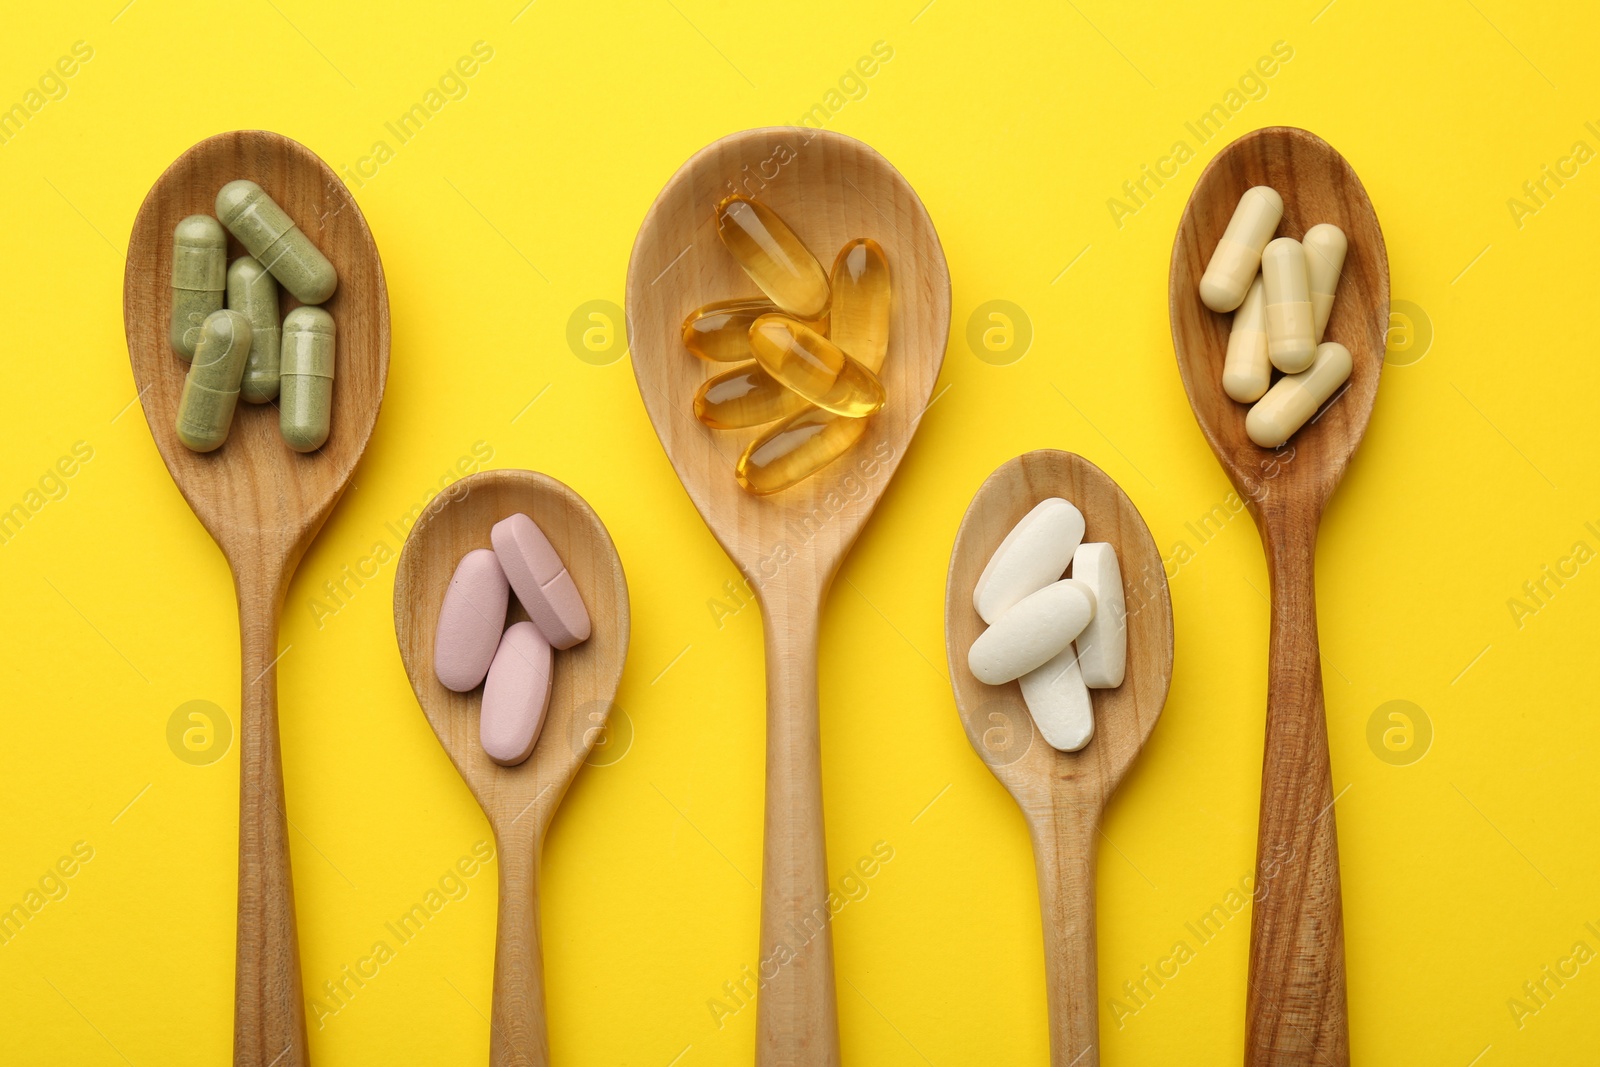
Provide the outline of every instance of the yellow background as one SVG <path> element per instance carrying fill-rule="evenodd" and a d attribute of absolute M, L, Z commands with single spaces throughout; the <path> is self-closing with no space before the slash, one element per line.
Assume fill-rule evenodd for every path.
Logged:
<path fill-rule="evenodd" d="M 1600 169 L 1591 162 L 1519 225 L 1506 202 L 1600 126 L 1593 14 L 1492 0 L 1255 3 L 1239 14 L 1110 3 L 822 2 L 765 11 L 711 0 L 353 5 L 297 0 L 9 4 L 0 45 L 0 105 L 19 100 L 79 40 L 94 54 L 0 149 L 0 287 L 6 295 L 0 508 L 51 498 L 0 546 L 5 717 L 0 756 L 0 907 L 19 901 L 81 840 L 94 855 L 0 952 L 0 1060 L 34 1064 L 219 1064 L 230 1055 L 238 752 L 194 766 L 168 748 L 168 718 L 191 699 L 238 713 L 237 622 L 225 563 L 168 479 L 134 398 L 120 309 L 126 238 L 143 195 L 172 158 L 205 135 L 254 126 L 290 134 L 343 172 L 385 139 L 396 152 L 354 190 L 384 257 L 394 322 L 389 390 L 364 463 L 290 588 L 281 638 L 282 736 L 306 994 L 358 959 L 490 830 L 417 710 L 392 638 L 392 562 L 319 626 L 311 607 L 323 584 L 370 553 L 479 441 L 493 450 L 487 466 L 536 468 L 575 486 L 610 526 L 631 583 L 633 644 L 619 699 L 634 734 L 621 760 L 584 770 L 557 819 L 543 868 L 551 1043 L 557 1064 L 704 1067 L 752 1062 L 754 1011 L 715 1022 L 708 1003 L 756 957 L 763 735 L 760 618 L 748 608 L 717 623 L 710 604 L 737 575 L 693 511 L 654 438 L 621 346 L 598 354 L 568 346 L 568 318 L 590 300 L 620 304 L 634 231 L 659 188 L 694 150 L 737 128 L 796 122 L 881 40 L 894 55 L 826 124 L 879 148 L 920 192 L 940 232 L 953 276 L 954 314 L 938 402 L 836 584 L 823 621 L 821 681 L 828 847 L 834 877 L 883 840 L 895 854 L 835 923 L 844 1054 L 852 1065 L 1045 1064 L 1047 1055 L 1040 927 L 1029 845 L 1016 807 L 967 746 L 948 690 L 941 622 L 948 549 L 971 492 L 1003 460 L 1037 446 L 1080 451 L 1121 482 L 1170 556 L 1178 646 L 1171 698 L 1148 750 L 1108 812 L 1099 875 L 1101 1016 L 1105 1064 L 1233 1064 L 1241 1058 L 1248 917 L 1240 912 L 1205 946 L 1186 929 L 1252 870 L 1265 687 L 1267 587 L 1257 535 L 1242 514 L 1203 541 L 1190 526 L 1230 492 L 1192 419 L 1174 365 L 1165 304 L 1169 244 L 1189 189 L 1221 144 L 1263 124 L 1300 124 L 1328 138 L 1360 172 L 1385 228 L 1399 325 L 1368 437 L 1324 521 L 1318 562 L 1321 627 L 1343 870 L 1353 1053 L 1366 1065 L 1591 1063 L 1600 1029 L 1600 965 L 1588 964 L 1520 1023 L 1507 1002 L 1600 929 L 1593 662 L 1600 580 L 1588 564 L 1519 621 L 1507 601 L 1600 534 L 1594 304 Z M 496 890 L 491 866 L 310 1037 L 318 1064 L 481 1064 L 486 1059 Z M 1023 308 L 1035 335 L 1027 354 L 1001 366 L 980 360 L 965 340 L 973 309 L 996 298 Z M 494 55 L 408 144 L 384 130 L 480 40 Z M 1184 131 L 1280 40 L 1294 53 L 1208 145 Z M 1420 762 L 1368 745 L 1368 719 L 1389 700 L 1412 701 L 1434 734 Z M 1106 202 L 1182 137 L 1198 154 L 1118 228 Z M 1130 1016 L 1111 1000 L 1182 939 L 1195 957 Z M 59 484 L 44 477 L 80 441 L 93 456 Z"/>

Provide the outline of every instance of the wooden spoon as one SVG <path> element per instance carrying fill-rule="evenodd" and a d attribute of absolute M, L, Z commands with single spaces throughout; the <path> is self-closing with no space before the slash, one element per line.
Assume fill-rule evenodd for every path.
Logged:
<path fill-rule="evenodd" d="M 1007 461 L 982 484 L 966 511 L 952 551 L 946 598 L 946 640 L 952 688 L 971 745 L 1022 808 L 1033 844 L 1043 916 L 1051 1039 L 1051 1063 L 1057 1067 L 1095 1067 L 1099 1062 L 1094 888 L 1097 836 L 1106 804 L 1147 740 L 1162 711 L 1170 687 L 1174 642 L 1171 606 L 1162 557 L 1135 506 L 1113 480 L 1089 461 L 1068 452 L 1040 449 Z M 992 687 L 975 679 L 966 663 L 969 648 L 986 627 L 973 606 L 973 590 L 984 567 L 1007 534 L 1036 504 L 1049 497 L 1063 497 L 1078 506 L 1086 521 L 1085 541 L 1108 542 L 1115 547 L 1122 573 L 1127 609 L 1127 673 L 1120 688 L 1092 691 L 1096 729 L 1088 745 L 1074 754 L 1056 751 L 1040 735 L 1015 683 Z"/>
<path fill-rule="evenodd" d="M 1327 143 L 1301 128 L 1275 127 L 1251 132 L 1225 148 L 1203 172 L 1182 216 L 1173 249 L 1169 290 L 1170 316 L 1179 370 L 1200 428 L 1260 529 L 1272 588 L 1269 685 L 1247 1010 L 1246 1063 L 1255 1067 L 1349 1063 L 1337 838 L 1315 612 L 1313 569 L 1317 528 L 1322 513 L 1364 434 L 1375 400 L 1389 317 L 1389 274 L 1384 241 L 1372 204 L 1352 167 Z M 1259 448 L 1245 435 L 1246 408 L 1223 393 L 1221 377 L 1231 316 L 1209 312 L 1198 296 L 1198 281 L 1243 191 L 1261 183 L 1278 190 L 1286 208 L 1277 234 L 1300 239 L 1309 226 L 1330 221 L 1344 230 L 1350 244 L 1325 337 L 1348 347 L 1355 364 L 1348 385 L 1307 425 L 1276 451 Z"/>
<path fill-rule="evenodd" d="M 397 568 L 394 611 L 397 639 L 406 671 L 430 725 L 488 817 L 498 843 L 499 899 L 490 1053 L 492 1067 L 545 1067 L 549 1063 L 538 905 L 538 861 L 553 814 L 605 726 L 623 670 L 629 635 L 629 600 L 621 563 L 607 530 L 589 505 L 570 488 L 544 475 L 519 469 L 480 472 L 453 484 L 431 502 L 407 538 Z M 547 536 L 573 578 L 592 620 L 589 640 L 555 654 L 553 684 L 547 716 L 531 757 L 510 768 L 490 761 L 479 740 L 480 687 L 466 694 L 449 691 L 434 673 L 435 628 L 444 595 L 459 560 L 471 550 L 489 547 L 493 524 L 517 512 L 528 514 Z M 513 596 L 509 622 L 528 618 Z"/>
<path fill-rule="evenodd" d="M 765 630 L 768 706 L 761 968 L 773 974 L 758 997 L 758 1065 L 835 1065 L 839 1055 L 822 810 L 816 669 L 819 613 L 829 585 L 900 462 L 929 399 L 945 353 L 950 317 L 950 278 L 933 224 L 913 189 L 885 159 L 865 144 L 832 132 L 783 126 L 725 136 L 694 155 L 667 183 L 641 225 L 630 262 L 627 289 L 629 333 L 634 369 L 647 411 L 677 473 L 708 526 L 760 598 Z M 782 216 L 826 267 L 847 240 L 872 236 L 884 247 L 894 279 L 889 351 L 881 373 L 888 400 L 851 451 L 797 486 L 764 498 L 748 494 L 735 482 L 734 466 L 744 446 L 760 431 L 711 431 L 696 421 L 691 404 L 696 387 L 716 369 L 692 357 L 681 343 L 680 326 L 688 311 L 710 301 L 758 292 L 717 237 L 713 207 L 735 189 L 762 201 Z"/>
<path fill-rule="evenodd" d="M 125 324 L 135 384 L 159 452 L 186 500 L 226 556 L 234 577 L 241 621 L 243 691 L 240 723 L 241 809 L 234 1063 L 254 1067 L 301 1067 L 307 1057 L 276 707 L 277 632 L 280 612 L 293 571 L 348 483 L 373 429 L 386 381 L 390 338 L 386 285 L 376 246 L 359 208 L 331 169 L 306 147 L 270 131 L 237 131 L 210 137 L 186 151 L 160 177 L 139 209 L 129 243 L 124 290 Z M 339 289 L 323 306 L 334 316 L 338 333 L 331 436 L 315 454 L 296 454 L 280 438 L 277 406 L 239 403 L 229 440 L 214 453 L 191 453 L 176 437 L 173 421 L 188 367 L 168 347 L 173 227 L 188 214 L 214 214 L 215 195 L 228 180 L 253 179 L 285 209 L 339 272 Z M 284 291 L 281 313 L 297 305 Z M 230 239 L 230 259 L 244 251 Z"/>

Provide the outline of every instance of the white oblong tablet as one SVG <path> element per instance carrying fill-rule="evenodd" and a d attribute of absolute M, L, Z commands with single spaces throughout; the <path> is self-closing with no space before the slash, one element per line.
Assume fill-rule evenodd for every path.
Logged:
<path fill-rule="evenodd" d="M 1083 748 L 1093 736 L 1094 727 L 1092 698 L 1081 672 L 1079 658 L 1070 646 L 1043 665 L 1021 677 L 1020 686 L 1024 700 L 1044 740 L 1058 751 L 1073 752 Z"/>
<path fill-rule="evenodd" d="M 1000 685 L 1017 678 L 1042 665 L 1066 648 L 1090 621 L 1096 609 L 1093 595 L 1086 583 L 1064 578 L 1024 598 L 981 634 L 969 650 L 968 664 L 974 675 L 985 684 Z"/>
<path fill-rule="evenodd" d="M 507 628 L 499 644 L 485 682 L 480 719 L 480 741 L 485 751 L 494 762 L 508 766 L 520 764 L 531 754 L 543 725 L 551 691 L 553 651 L 550 644 L 533 623 L 524 621 Z"/>
<path fill-rule="evenodd" d="M 440 683 L 450 690 L 461 692 L 472 690 L 484 680 L 501 639 L 509 597 L 509 584 L 494 552 L 488 549 L 476 549 L 461 559 L 446 590 L 435 631 L 435 672 Z"/>
<path fill-rule="evenodd" d="M 1080 510 L 1063 498 L 1053 497 L 1040 502 L 1011 530 L 991 557 L 973 590 L 974 607 L 986 623 L 993 624 L 1008 610 L 1024 598 L 1061 578 L 1084 534 L 1085 522 Z"/>
<path fill-rule="evenodd" d="M 1092 689 L 1115 689 L 1124 681 L 1126 661 L 1126 616 L 1125 597 L 1119 563 L 1113 546 L 1107 543 L 1085 543 L 1076 550 L 1072 566 L 1072 578 L 1088 585 L 1095 598 L 1096 608 L 1094 616 L 1075 641 L 1076 660 L 1085 685 Z"/>

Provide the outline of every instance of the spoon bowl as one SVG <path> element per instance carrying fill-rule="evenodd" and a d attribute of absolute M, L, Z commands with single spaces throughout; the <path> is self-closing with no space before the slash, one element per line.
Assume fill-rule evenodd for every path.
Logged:
<path fill-rule="evenodd" d="M 208 138 L 186 151 L 157 180 L 137 213 L 129 243 L 124 288 L 124 318 L 134 382 L 158 450 L 184 498 L 224 553 L 233 573 L 240 612 L 243 686 L 240 733 L 241 793 L 239 893 L 234 1055 L 236 1067 L 301 1067 L 307 1057 L 277 722 L 276 679 L 278 619 L 292 573 L 349 481 L 370 437 L 382 398 L 389 358 L 389 317 L 384 274 L 373 237 L 348 190 L 315 154 L 295 141 L 267 131 L 235 131 Z M 314 454 L 296 454 L 280 438 L 276 405 L 239 404 L 228 441 L 214 453 L 196 454 L 179 442 L 173 423 L 188 367 L 168 347 L 173 229 L 188 214 L 213 214 L 217 190 L 239 177 L 254 180 L 276 200 L 334 265 L 340 278 L 337 292 L 324 305 L 338 325 L 332 431 L 326 444 Z M 230 259 L 243 251 L 230 237 Z M 284 292 L 281 312 L 296 305 Z"/>
<path fill-rule="evenodd" d="M 1174 650 L 1172 611 L 1162 556 L 1134 504 L 1108 475 L 1076 454 L 1041 449 L 1007 461 L 982 484 L 962 519 L 952 552 L 946 599 L 947 656 L 957 707 L 971 745 L 1024 811 L 1034 848 L 1045 931 L 1052 1064 L 1092 1067 L 1099 1062 L 1094 904 L 1094 864 L 1098 830 L 1106 804 L 1147 741 L 1161 713 L 1170 687 Z M 1038 502 L 1060 496 L 1076 505 L 1085 517 L 1085 542 L 1110 542 L 1119 560 L 1127 609 L 1127 671 L 1120 688 L 1092 691 L 1095 725 L 1091 741 L 1077 752 L 1060 752 L 1045 742 L 1024 702 L 1019 685 L 988 686 L 971 675 L 966 652 L 987 626 L 975 611 L 972 592 L 987 562 L 1009 532 Z"/>
<path fill-rule="evenodd" d="M 409 534 L 397 567 L 394 610 L 397 640 L 407 674 L 428 721 L 491 823 L 497 843 L 500 894 L 491 1036 L 491 1065 L 548 1065 L 538 910 L 538 861 L 544 838 L 559 803 L 604 730 L 623 669 L 629 637 L 629 600 L 621 563 L 607 530 L 589 505 L 570 488 L 544 475 L 519 469 L 480 472 L 453 484 L 431 502 Z M 590 638 L 572 648 L 556 652 L 548 712 L 533 752 L 525 762 L 509 767 L 492 762 L 479 741 L 482 686 L 464 694 L 447 690 L 433 671 L 436 624 L 446 590 L 461 558 L 474 549 L 491 548 L 490 531 L 497 522 L 518 512 L 528 515 L 549 538 L 575 583 L 593 622 Z M 510 622 L 528 619 L 513 597 Z"/>

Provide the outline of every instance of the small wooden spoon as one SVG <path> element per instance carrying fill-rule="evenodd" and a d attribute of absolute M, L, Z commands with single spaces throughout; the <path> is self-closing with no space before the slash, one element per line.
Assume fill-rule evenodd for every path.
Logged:
<path fill-rule="evenodd" d="M 180 491 L 227 558 L 235 580 L 240 616 L 243 688 L 240 725 L 241 807 L 234 1063 L 240 1067 L 302 1067 L 307 1053 L 277 720 L 276 677 L 278 620 L 292 573 L 346 486 L 373 430 L 386 380 L 390 340 L 386 283 L 374 240 L 357 205 L 332 170 L 308 149 L 278 133 L 237 130 L 203 140 L 180 156 L 153 186 L 136 216 L 129 244 L 124 289 L 124 318 L 135 384 L 156 444 Z M 214 453 L 194 454 L 177 440 L 173 423 L 188 367 L 168 347 L 173 227 L 188 214 L 214 214 L 215 195 L 228 180 L 253 179 L 285 209 L 339 272 L 339 289 L 324 305 L 337 322 L 337 361 L 331 435 L 320 451 L 302 456 L 280 440 L 277 406 L 239 403 L 229 440 Z M 281 313 L 297 305 L 285 291 Z M 244 252 L 230 239 L 230 259 Z"/>
<path fill-rule="evenodd" d="M 1305 130 L 1277 126 L 1251 132 L 1225 148 L 1204 170 L 1183 214 L 1174 244 L 1169 285 L 1170 318 L 1179 370 L 1200 428 L 1259 527 L 1267 559 L 1272 595 L 1268 704 L 1247 1007 L 1246 1063 L 1255 1067 L 1349 1063 L 1337 838 L 1315 612 L 1313 569 L 1317 528 L 1322 512 L 1363 437 L 1375 400 L 1389 319 L 1389 274 L 1384 241 L 1372 204 L 1352 167 L 1330 145 Z M 1246 406 L 1232 401 L 1222 389 L 1221 378 L 1231 317 L 1210 312 L 1198 297 L 1198 281 L 1243 191 L 1264 183 L 1281 193 L 1286 208 L 1277 233 L 1299 239 L 1311 225 L 1330 221 L 1345 231 L 1350 245 L 1324 339 L 1344 343 L 1354 359 L 1351 379 L 1314 419 L 1277 450 L 1262 450 L 1245 435 Z"/>
<path fill-rule="evenodd" d="M 832 579 L 902 459 L 931 394 L 945 353 L 950 317 L 950 282 L 943 253 L 929 216 L 907 181 L 873 148 L 840 134 L 801 127 L 755 129 L 723 137 L 692 157 L 663 188 L 640 228 L 630 262 L 627 289 L 629 333 L 634 369 L 647 411 L 677 473 L 708 526 L 759 596 L 765 625 L 768 709 L 761 963 L 776 972 L 759 997 L 757 1063 L 765 1067 L 837 1065 L 839 1050 L 823 829 L 816 670 L 819 612 Z M 894 282 L 889 349 L 881 375 L 889 399 L 849 453 L 795 487 L 762 498 L 741 490 L 733 474 L 740 452 L 757 431 L 710 431 L 695 419 L 691 400 L 697 388 L 715 369 L 689 355 L 679 332 L 687 312 L 710 301 L 757 292 L 717 236 L 713 208 L 735 189 L 757 198 L 782 216 L 826 267 L 847 240 L 873 236 L 886 251 Z"/>
<path fill-rule="evenodd" d="M 539 856 L 554 813 L 605 726 L 623 670 L 629 635 L 629 599 L 621 563 L 607 530 L 589 505 L 570 488 L 544 475 L 521 469 L 480 472 L 453 484 L 429 505 L 407 538 L 397 568 L 394 611 L 397 640 L 406 671 L 430 725 L 488 817 L 498 843 L 499 899 L 490 1056 L 492 1067 L 546 1067 L 549 1062 L 538 904 Z M 592 620 L 591 637 L 573 648 L 555 653 L 553 686 L 545 722 L 530 759 L 512 768 L 493 763 L 480 745 L 479 724 L 482 687 L 465 694 L 449 691 L 434 673 L 435 628 L 446 589 L 461 558 L 474 549 L 489 548 L 493 524 L 517 512 L 527 514 L 547 536 L 573 578 Z M 510 622 L 528 618 L 513 596 Z"/>
<path fill-rule="evenodd" d="M 1111 478 L 1087 460 L 1067 452 L 1040 449 L 1007 461 L 982 484 L 966 511 L 952 550 L 946 597 L 946 641 L 952 688 L 971 745 L 1022 808 L 1033 842 L 1044 926 L 1053 1067 L 1095 1067 L 1099 1062 L 1095 914 L 1094 900 L 1096 839 L 1107 802 L 1142 749 L 1162 711 L 1170 687 L 1174 645 L 1171 605 L 1162 557 L 1135 506 Z M 1037 503 L 1052 496 L 1075 503 L 1086 519 L 1085 541 L 1112 543 L 1120 563 L 1127 608 L 1127 674 L 1118 689 L 1092 691 L 1096 729 L 1088 745 L 1074 754 L 1056 751 L 1040 735 L 1015 683 L 989 687 L 973 676 L 966 662 L 969 648 L 986 627 L 973 606 L 973 590 L 984 567 L 1007 534 Z"/>

